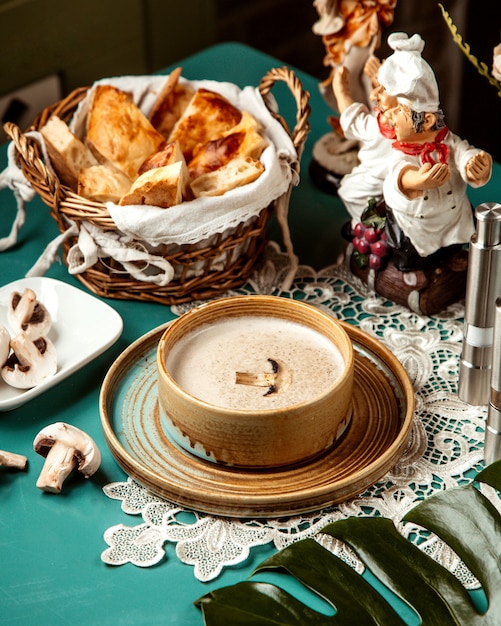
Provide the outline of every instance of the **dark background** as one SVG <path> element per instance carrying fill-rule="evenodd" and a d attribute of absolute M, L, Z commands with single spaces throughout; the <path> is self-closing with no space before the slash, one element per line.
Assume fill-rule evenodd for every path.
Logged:
<path fill-rule="evenodd" d="M 0 0 L 0 23 L 2 27 L 0 46 L 0 119 L 4 114 L 11 96 L 19 89 L 50 74 L 59 76 L 62 96 L 99 78 L 116 75 L 154 72 L 216 42 L 237 41 L 248 44 L 322 80 L 328 76 L 329 69 L 323 65 L 325 51 L 320 37 L 313 33 L 312 27 L 318 16 L 312 1 L 306 0 L 128 0 L 88 0 L 74 4 L 63 0 Z M 390 52 L 384 43 L 389 32 L 400 30 L 409 34 L 420 33 L 426 43 L 423 55 L 433 67 L 439 82 L 442 107 L 451 130 L 492 154 L 496 160 L 501 161 L 500 133 L 501 99 L 492 85 L 474 69 L 455 43 L 435 0 L 398 0 L 393 24 L 383 34 L 379 56 L 384 57 Z M 497 0 L 443 0 L 444 5 L 473 54 L 491 68 L 492 50 L 501 40 L 501 2 Z"/>

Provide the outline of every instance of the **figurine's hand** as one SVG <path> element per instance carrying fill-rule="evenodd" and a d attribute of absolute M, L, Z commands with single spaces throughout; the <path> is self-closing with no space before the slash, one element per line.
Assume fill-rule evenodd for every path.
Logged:
<path fill-rule="evenodd" d="M 381 62 L 376 56 L 371 56 L 367 61 L 364 66 L 364 72 L 368 77 L 371 81 L 373 89 L 379 85 L 378 77 L 378 73 L 381 66 Z"/>
<path fill-rule="evenodd" d="M 478 185 L 482 185 L 487 183 L 490 177 L 492 168 L 492 158 L 488 153 L 481 151 L 471 158 L 466 165 L 466 176 L 469 182 Z"/>
<path fill-rule="evenodd" d="M 424 190 L 440 187 L 450 178 L 450 170 L 447 164 L 443 164 L 437 163 L 433 165 L 429 163 L 424 163 L 419 169 L 414 167 L 408 167 L 402 170 L 398 182 L 399 189 L 410 199 L 414 199 L 422 195 Z"/>
<path fill-rule="evenodd" d="M 351 92 L 350 81 L 350 72 L 348 68 L 344 66 L 340 66 L 335 69 L 332 81 L 332 89 L 336 99 L 340 114 L 354 102 Z"/>
<path fill-rule="evenodd" d="M 420 187 L 422 190 L 436 188 L 442 186 L 450 177 L 450 170 L 448 164 L 434 163 L 436 164 L 425 163 L 419 170 L 419 175 L 421 176 L 422 180 Z"/>

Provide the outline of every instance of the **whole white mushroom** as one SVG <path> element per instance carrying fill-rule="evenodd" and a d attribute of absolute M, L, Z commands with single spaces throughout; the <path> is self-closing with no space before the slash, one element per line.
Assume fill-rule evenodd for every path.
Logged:
<path fill-rule="evenodd" d="M 34 451 L 46 458 L 44 465 L 37 481 L 36 486 L 44 491 L 52 493 L 60 493 L 65 480 L 71 473 L 75 469 L 88 478 L 96 472 L 100 465 L 101 457 L 99 449 L 93 440 L 88 434 L 74 426 L 60 421 L 47 426 L 38 433 L 33 443 Z"/>

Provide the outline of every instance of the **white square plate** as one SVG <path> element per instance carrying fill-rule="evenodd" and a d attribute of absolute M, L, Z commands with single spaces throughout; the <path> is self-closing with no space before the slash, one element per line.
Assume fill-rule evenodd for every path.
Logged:
<path fill-rule="evenodd" d="M 7 321 L 7 312 L 12 292 L 16 291 L 22 293 L 25 288 L 30 288 L 37 294 L 37 299 L 45 305 L 52 318 L 52 327 L 48 335 L 56 347 L 58 362 L 58 368 L 56 374 L 35 387 L 27 390 L 16 389 L 6 384 L 0 377 L 0 412 L 16 408 L 52 387 L 102 353 L 118 339 L 122 331 L 123 321 L 119 314 L 109 305 L 79 289 L 63 282 L 48 277 L 34 277 L 17 280 L 0 288 L 0 325 L 5 326 L 13 337 L 13 333 Z"/>

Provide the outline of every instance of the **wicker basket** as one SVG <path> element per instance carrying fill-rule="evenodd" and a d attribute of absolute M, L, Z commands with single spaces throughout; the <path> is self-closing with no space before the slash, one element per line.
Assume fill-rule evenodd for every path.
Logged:
<path fill-rule="evenodd" d="M 198 299 L 208 299 L 243 284 L 251 273 L 266 243 L 267 225 L 275 207 L 276 201 L 270 206 L 264 207 L 257 217 L 232 229 L 211 238 L 209 243 L 177 246 L 168 245 L 162 255 L 175 269 L 174 280 L 163 286 L 135 279 L 113 258 L 102 259 L 76 277 L 93 292 L 103 297 L 157 302 L 170 305 Z M 82 222 L 90 223 L 103 231 L 117 231 L 116 226 L 105 204 L 88 200 L 78 195 L 62 184 L 44 162 L 39 143 L 25 134 L 14 124 L 8 122 L 4 127 L 7 134 L 14 143 L 17 151 L 18 164 L 27 180 L 48 206 L 61 232 L 65 232 L 70 220 L 78 225 Z M 270 113 L 280 121 L 290 135 L 298 155 L 298 163 L 309 129 L 309 96 L 293 72 L 286 67 L 271 69 L 262 79 L 259 85 L 259 91 Z M 78 105 L 87 93 L 88 88 L 79 88 L 60 101 L 42 111 L 27 131 L 39 130 L 54 113 L 66 122 L 70 120 Z M 277 81 L 284 81 L 294 97 L 297 111 L 294 129 L 290 132 L 284 120 L 278 113 L 272 112 L 271 99 L 271 90 Z M 65 262 L 69 250 L 77 238 L 70 238 L 62 245 Z"/>

